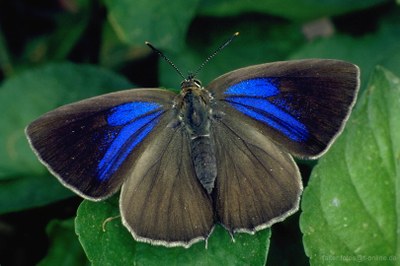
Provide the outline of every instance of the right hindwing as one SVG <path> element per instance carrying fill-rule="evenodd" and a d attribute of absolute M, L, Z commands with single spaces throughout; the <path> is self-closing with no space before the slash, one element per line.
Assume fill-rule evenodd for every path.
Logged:
<path fill-rule="evenodd" d="M 288 153 L 283 151 L 267 137 L 262 134 L 255 128 L 227 114 L 213 121 L 212 126 L 212 132 L 215 142 L 218 173 L 213 193 L 215 212 L 220 223 L 232 233 L 241 231 L 248 232 L 253 232 L 270 226 L 274 223 L 282 220 L 297 210 L 302 189 L 300 174 L 294 161 Z"/>

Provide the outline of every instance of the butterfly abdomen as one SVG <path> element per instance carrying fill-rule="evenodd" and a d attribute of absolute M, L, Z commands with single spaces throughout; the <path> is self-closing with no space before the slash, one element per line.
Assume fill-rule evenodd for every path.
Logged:
<path fill-rule="evenodd" d="M 217 170 L 215 152 L 214 144 L 209 136 L 199 136 L 199 137 L 192 139 L 190 143 L 192 161 L 195 169 L 196 175 L 198 179 L 202 185 L 207 191 L 210 194 L 214 186 L 214 182 L 217 174 Z"/>

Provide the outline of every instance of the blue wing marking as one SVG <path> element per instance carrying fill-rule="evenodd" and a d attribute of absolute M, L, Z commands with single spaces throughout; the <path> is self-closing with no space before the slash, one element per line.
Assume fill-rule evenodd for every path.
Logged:
<path fill-rule="evenodd" d="M 292 115 L 295 112 L 289 113 L 290 108 L 286 106 L 283 100 L 280 101 L 278 106 L 271 102 L 267 97 L 279 96 L 280 91 L 279 90 L 273 79 L 265 78 L 256 78 L 243 81 L 231 86 L 224 92 L 226 101 L 232 105 L 237 110 L 250 117 L 268 125 L 282 133 L 292 140 L 298 142 L 303 142 L 307 140 L 309 136 L 309 133 L 305 125 Z"/>
<path fill-rule="evenodd" d="M 113 108 L 107 118 L 107 124 L 116 129 L 110 131 L 104 136 L 104 140 L 109 144 L 103 156 L 97 166 L 97 177 L 100 181 L 104 181 L 111 177 L 119 168 L 131 152 L 152 130 L 159 120 L 159 118 L 163 112 L 160 104 L 145 102 L 131 102 Z"/>
<path fill-rule="evenodd" d="M 124 125 L 133 120 L 139 117 L 157 109 L 161 107 L 160 105 L 155 103 L 149 102 L 129 102 L 131 103 L 126 103 L 115 107 L 111 110 L 111 114 L 107 117 L 107 121 L 109 125 L 113 126 L 117 126 Z"/>
<path fill-rule="evenodd" d="M 273 96 L 279 94 L 279 89 L 273 84 L 272 80 L 265 78 L 256 78 L 254 79 L 245 80 L 233 85 L 226 90 L 223 94 L 232 95 L 243 95 L 249 97 L 268 97 Z"/>

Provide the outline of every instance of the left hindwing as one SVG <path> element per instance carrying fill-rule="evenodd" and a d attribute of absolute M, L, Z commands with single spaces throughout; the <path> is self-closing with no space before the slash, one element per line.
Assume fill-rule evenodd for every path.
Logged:
<path fill-rule="evenodd" d="M 172 113 L 172 105 L 175 94 L 164 90 L 156 89 L 133 89 L 95 97 L 75 103 L 63 106 L 42 116 L 26 127 L 26 134 L 33 149 L 43 164 L 66 186 L 83 197 L 95 200 L 102 199 L 115 193 L 120 187 L 144 148 L 146 142 L 150 142 L 160 129 L 159 122 L 162 118 Z"/>
<path fill-rule="evenodd" d="M 160 126 L 165 125 L 161 131 L 155 136 L 153 141 L 146 146 L 146 150 L 142 153 L 121 189 L 120 202 L 120 208 L 123 223 L 137 240 L 159 245 L 170 246 L 181 246 L 188 247 L 197 241 L 207 239 L 211 232 L 214 225 L 214 218 L 212 204 L 209 196 L 196 177 L 190 154 L 189 137 L 184 126 L 180 123 L 172 123 L 166 116 L 165 122 L 160 120 Z"/>
<path fill-rule="evenodd" d="M 341 131 L 355 101 L 359 86 L 359 70 L 357 66 L 343 61 L 335 60 L 312 59 L 292 61 L 278 62 L 247 67 L 230 72 L 214 80 L 206 89 L 211 92 L 216 102 L 213 108 L 216 112 L 229 116 L 253 126 L 294 155 L 305 158 L 315 158 L 321 155 L 329 146 Z"/>

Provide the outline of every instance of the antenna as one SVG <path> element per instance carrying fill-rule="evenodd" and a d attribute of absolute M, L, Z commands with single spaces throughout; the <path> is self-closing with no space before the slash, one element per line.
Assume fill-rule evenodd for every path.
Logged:
<path fill-rule="evenodd" d="M 198 74 L 207 63 L 213 58 L 223 49 L 233 41 L 239 34 L 239 32 L 235 32 L 232 36 L 221 45 L 207 58 L 206 59 L 191 76 L 194 77 Z"/>
<path fill-rule="evenodd" d="M 159 50 L 156 48 L 150 43 L 146 41 L 145 44 L 147 45 L 155 52 L 169 63 L 183 79 L 187 79 L 186 78 L 177 67 L 174 63 Z"/>
<path fill-rule="evenodd" d="M 204 67 L 209 61 L 213 58 L 223 49 L 233 41 L 239 34 L 239 32 L 236 32 L 227 40 L 221 45 L 200 65 L 196 71 L 189 75 L 188 79 L 193 79 Z M 151 43 L 146 41 L 145 44 L 148 46 L 155 52 L 171 65 L 180 76 L 185 80 L 186 80 L 185 76 L 182 73 L 174 63 L 159 50 L 152 45 Z"/>

